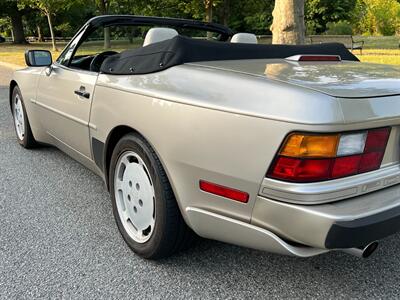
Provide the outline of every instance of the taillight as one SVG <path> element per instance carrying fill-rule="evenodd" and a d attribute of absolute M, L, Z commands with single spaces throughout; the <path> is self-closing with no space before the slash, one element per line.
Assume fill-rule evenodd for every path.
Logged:
<path fill-rule="evenodd" d="M 381 128 L 358 132 L 331 134 L 315 134 L 293 133 L 287 137 L 279 152 L 267 174 L 268 177 L 281 180 L 293 182 L 314 182 L 340 178 L 367 172 L 375 170 L 380 168 L 386 147 L 390 132 L 390 127 Z"/>

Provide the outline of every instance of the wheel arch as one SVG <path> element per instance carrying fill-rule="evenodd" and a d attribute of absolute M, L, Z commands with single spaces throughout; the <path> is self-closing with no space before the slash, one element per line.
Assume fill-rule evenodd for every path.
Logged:
<path fill-rule="evenodd" d="M 13 91 L 16 86 L 18 86 L 17 82 L 15 80 L 11 80 L 9 86 L 9 102 L 11 112 L 12 110 L 12 99 Z"/>
<path fill-rule="evenodd" d="M 167 175 L 169 181 L 172 186 L 172 184 L 162 159 L 159 154 L 157 150 L 153 145 L 153 143 L 140 132 L 134 128 L 126 125 L 120 125 L 113 128 L 108 135 L 105 142 L 103 156 L 103 169 L 106 185 L 109 191 L 109 173 L 112 154 L 115 147 L 119 140 L 124 136 L 129 133 L 133 133 L 139 136 L 145 140 L 152 148 L 155 152 L 161 163 Z"/>

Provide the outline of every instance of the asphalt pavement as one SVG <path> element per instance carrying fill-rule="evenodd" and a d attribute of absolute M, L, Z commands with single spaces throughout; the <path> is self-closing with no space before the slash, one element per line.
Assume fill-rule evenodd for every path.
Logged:
<path fill-rule="evenodd" d="M 75 299 L 178 299 L 224 299 L 285 298 L 318 298 L 391 299 L 400 298 L 400 235 L 396 235 L 382 241 L 377 253 L 366 261 L 343 253 L 337 252 L 306 259 L 288 257 L 247 249 L 212 241 L 202 240 L 190 250 L 159 262 L 146 261 L 133 254 L 120 237 L 113 218 L 109 196 L 101 179 L 55 148 L 42 148 L 28 151 L 19 146 L 16 140 L 8 102 L 8 90 L 6 86 L 10 75 L 9 70 L 0 67 L 0 299 L 58 298 Z"/>

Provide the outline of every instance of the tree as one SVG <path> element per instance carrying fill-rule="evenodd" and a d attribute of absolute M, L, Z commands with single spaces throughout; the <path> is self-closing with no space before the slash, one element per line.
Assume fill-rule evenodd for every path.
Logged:
<path fill-rule="evenodd" d="M 400 25 L 400 4 L 395 0 L 358 0 L 354 14 L 354 19 L 357 20 L 356 25 L 357 30 L 361 33 L 367 33 L 373 35 L 392 35 L 396 33 L 399 29 Z"/>
<path fill-rule="evenodd" d="M 108 0 L 96 0 L 96 3 L 102 15 L 106 15 L 109 14 L 110 4 Z M 108 27 L 104 27 L 104 49 L 109 49 L 110 47 L 110 28 Z"/>
<path fill-rule="evenodd" d="M 304 6 L 304 0 L 275 0 L 275 6 L 273 12 L 273 23 L 271 27 L 271 30 L 273 34 L 273 44 L 303 44 L 305 40 Z"/>
<path fill-rule="evenodd" d="M 19 44 L 25 44 L 26 42 L 22 20 L 23 12 L 19 9 L 18 4 L 16 0 L 0 0 L 0 4 L 1 8 L 0 15 L 2 17 L 9 17 L 11 20 L 13 40 L 14 43 Z"/>
<path fill-rule="evenodd" d="M 53 16 L 59 11 L 66 8 L 73 4 L 73 1 L 51 0 L 23 0 L 20 6 L 30 6 L 28 7 L 39 9 L 41 12 L 47 19 L 48 24 L 52 41 L 52 45 L 53 51 L 57 51 L 57 50 L 53 26 Z"/>
<path fill-rule="evenodd" d="M 307 32 L 309 34 L 319 34 L 325 32 L 328 28 L 328 23 L 337 23 L 345 21 L 349 21 L 349 22 L 353 20 L 353 12 L 356 5 L 357 0 L 337 0 L 333 1 L 329 0 L 307 0 L 305 3 L 305 17 Z"/>
<path fill-rule="evenodd" d="M 213 0 L 204 0 L 205 9 L 206 13 L 205 21 L 208 22 L 212 22 L 213 18 Z"/>
<path fill-rule="evenodd" d="M 269 28 L 272 22 L 272 13 L 274 5 L 274 1 L 266 0 L 249 0 L 245 1 L 241 0 L 225 0 L 223 5 L 217 6 L 215 10 L 217 18 L 217 22 L 225 24 L 237 32 L 250 32 L 261 35 L 270 34 Z"/>

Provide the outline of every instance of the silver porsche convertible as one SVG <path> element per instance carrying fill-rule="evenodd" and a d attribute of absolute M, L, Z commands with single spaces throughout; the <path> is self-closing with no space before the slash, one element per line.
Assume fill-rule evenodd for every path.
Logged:
<path fill-rule="evenodd" d="M 344 251 L 366 258 L 376 250 L 379 240 L 400 231 L 400 68 L 384 65 L 362 63 L 341 44 L 301 45 L 259 45 L 254 34 L 234 33 L 224 26 L 188 20 L 132 16 L 102 16 L 90 20 L 82 27 L 54 63 L 49 52 L 41 50 L 27 51 L 25 57 L 28 67 L 15 73 L 10 85 L 10 101 L 18 142 L 27 149 L 42 144 L 56 146 L 103 178 L 111 194 L 115 220 L 124 240 L 140 256 L 150 259 L 165 257 L 190 246 L 196 235 L 251 248 L 300 257 L 308 257 L 335 250 Z"/>

